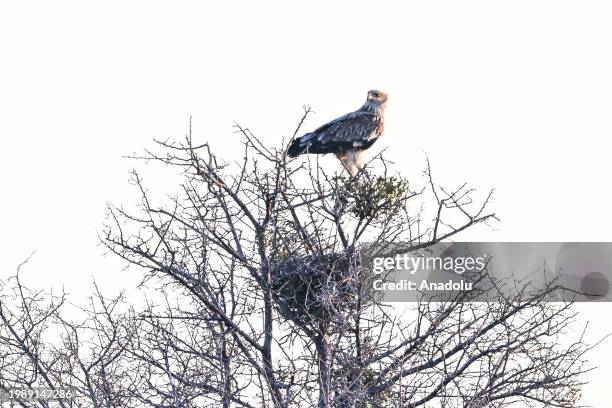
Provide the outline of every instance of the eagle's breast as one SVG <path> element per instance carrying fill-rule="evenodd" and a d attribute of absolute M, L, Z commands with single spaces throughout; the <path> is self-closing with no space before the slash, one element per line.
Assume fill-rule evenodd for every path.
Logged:
<path fill-rule="evenodd" d="M 384 130 L 384 118 L 382 114 L 378 113 L 373 119 L 373 125 L 371 129 L 371 131 L 367 138 L 368 141 L 379 138 L 382 134 Z"/>
<path fill-rule="evenodd" d="M 380 137 L 384 131 L 384 119 L 382 115 L 377 115 L 377 124 L 375 132 L 376 132 L 376 137 Z"/>

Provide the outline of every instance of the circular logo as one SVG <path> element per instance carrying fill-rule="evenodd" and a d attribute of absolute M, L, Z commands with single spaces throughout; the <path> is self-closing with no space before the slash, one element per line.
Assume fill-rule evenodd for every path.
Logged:
<path fill-rule="evenodd" d="M 580 288 L 583 294 L 590 299 L 595 299 L 603 297 L 607 295 L 609 291 L 610 287 L 609 281 L 605 275 L 599 272 L 590 272 L 583 277 Z"/>

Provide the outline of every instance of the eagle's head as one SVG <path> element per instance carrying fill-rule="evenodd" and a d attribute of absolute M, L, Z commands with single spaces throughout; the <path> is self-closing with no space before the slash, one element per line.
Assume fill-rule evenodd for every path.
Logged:
<path fill-rule="evenodd" d="M 387 101 L 388 96 L 385 92 L 378 90 L 371 90 L 368 92 L 367 99 L 367 103 L 379 105 L 385 104 Z"/>

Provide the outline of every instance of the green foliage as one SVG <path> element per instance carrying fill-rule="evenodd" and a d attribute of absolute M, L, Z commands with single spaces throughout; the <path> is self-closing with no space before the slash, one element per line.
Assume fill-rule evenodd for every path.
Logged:
<path fill-rule="evenodd" d="M 374 177 L 367 175 L 362 175 L 358 177 L 336 176 L 336 181 L 338 188 L 338 196 L 340 203 L 358 219 L 378 219 L 378 218 L 395 216 L 404 208 L 404 204 L 410 193 L 408 181 L 402 178 L 393 176 L 389 177 L 379 176 Z"/>

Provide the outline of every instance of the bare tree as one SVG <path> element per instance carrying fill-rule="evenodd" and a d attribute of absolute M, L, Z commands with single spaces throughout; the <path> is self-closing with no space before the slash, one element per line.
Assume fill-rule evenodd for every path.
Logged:
<path fill-rule="evenodd" d="M 465 184 L 451 190 L 436 184 L 428 162 L 421 189 L 390 171 L 391 165 L 380 156 L 354 178 L 330 173 L 316 162 L 287 161 L 284 148 L 268 148 L 246 128 L 236 127 L 244 140 L 244 156 L 237 162 L 227 162 L 215 155 L 208 144 L 194 144 L 190 130 L 184 142 L 156 141 L 158 149 L 133 158 L 177 169 L 182 181 L 173 195 L 160 199 L 148 190 L 140 174 L 134 170 L 132 180 L 142 198 L 139 208 L 109 207 L 109 219 L 100 238 L 109 250 L 144 272 L 143 286 L 148 299 L 145 307 L 130 309 L 123 298 L 107 299 L 95 288 L 86 316 L 77 324 L 62 316 L 63 296 L 52 298 L 26 294 L 19 280 L 12 283 L 17 292 L 5 293 L 0 301 L 0 387 L 37 384 L 75 386 L 78 391 L 78 406 L 109 407 L 149 406 L 154 407 L 238 406 L 251 407 L 415 407 L 422 406 L 467 407 L 506 407 L 519 402 L 527 406 L 576 407 L 584 374 L 591 369 L 583 356 L 590 348 L 579 334 L 574 342 L 562 346 L 560 337 L 568 337 L 576 329 L 571 303 L 544 303 L 549 292 L 558 289 L 554 281 L 540 290 L 523 289 L 510 298 L 499 295 L 499 287 L 490 286 L 489 303 L 473 302 L 475 294 L 467 291 L 440 302 L 416 302 L 402 316 L 372 293 L 366 259 L 398 249 L 390 244 L 402 242 L 402 253 L 427 248 L 476 225 L 496 220 L 489 207 L 493 191 L 480 195 Z M 40 335 L 51 321 L 64 331 L 54 348 L 48 345 Z M 376 254 L 365 253 L 363 242 L 377 242 Z M 488 277 L 485 267 L 477 279 Z"/>

